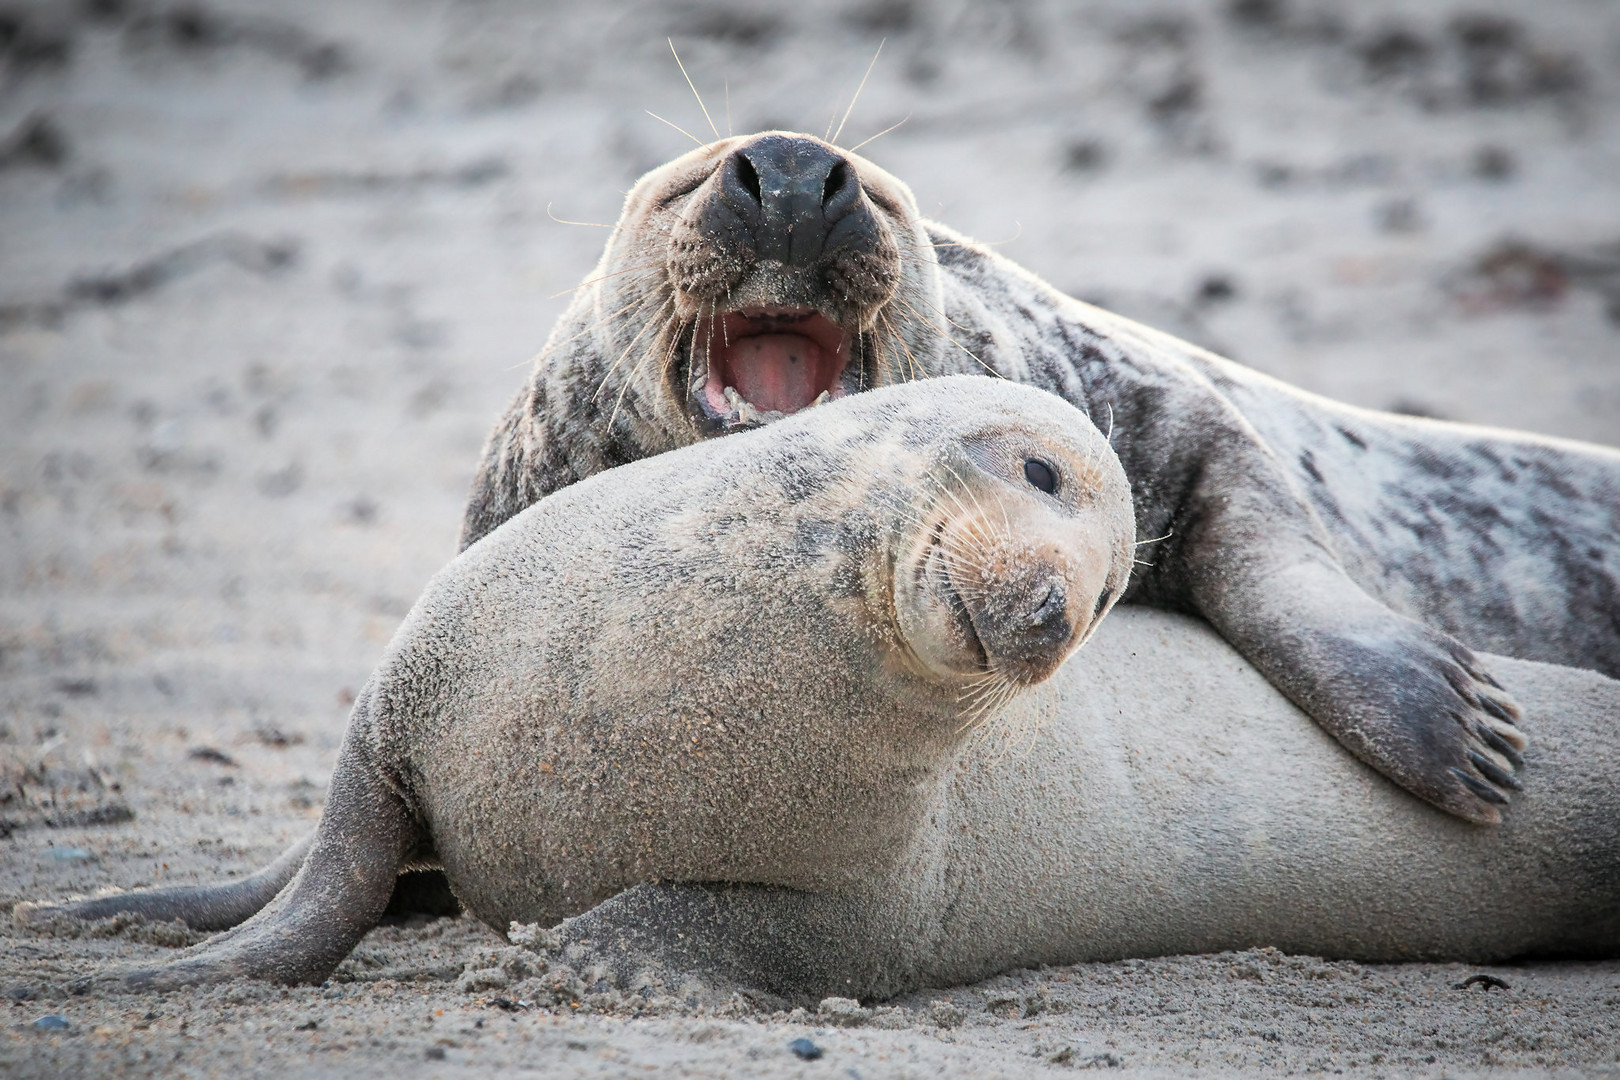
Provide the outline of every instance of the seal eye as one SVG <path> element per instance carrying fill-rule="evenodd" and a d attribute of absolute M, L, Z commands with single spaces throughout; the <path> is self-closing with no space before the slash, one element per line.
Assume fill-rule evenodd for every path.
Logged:
<path fill-rule="evenodd" d="M 1027 481 L 1034 487 L 1048 494 L 1054 494 L 1057 482 L 1055 472 L 1049 464 L 1037 458 L 1027 458 L 1024 462 L 1024 474 Z"/>

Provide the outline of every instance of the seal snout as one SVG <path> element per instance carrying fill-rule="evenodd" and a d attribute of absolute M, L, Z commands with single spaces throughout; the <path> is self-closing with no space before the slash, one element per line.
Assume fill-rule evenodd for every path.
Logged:
<path fill-rule="evenodd" d="M 1038 545 L 1019 543 L 1008 538 L 978 560 L 958 558 L 949 568 L 955 589 L 962 595 L 974 635 L 984 654 L 986 666 L 1016 684 L 1029 685 L 1047 678 L 1077 646 L 1088 605 L 1077 604 L 1075 599 L 1089 594 L 1094 604 L 1107 568 L 1089 566 L 1087 546 L 1073 543 Z"/>
<path fill-rule="evenodd" d="M 771 132 L 741 141 L 718 159 L 677 216 L 669 238 L 668 267 L 677 315 L 689 321 L 687 408 L 702 429 L 711 434 L 774 420 L 872 385 L 874 373 L 865 369 L 873 325 L 898 286 L 901 262 L 893 231 L 862 181 L 856 159 L 813 136 Z"/>
<path fill-rule="evenodd" d="M 1088 524 L 997 500 L 988 514 L 954 505 L 930 530 L 925 547 L 918 554 L 911 573 L 897 579 L 896 605 L 908 643 L 926 667 L 940 676 L 973 680 L 988 676 L 1015 687 L 1031 686 L 1049 677 L 1078 646 L 1109 599 L 1115 559 L 1107 544 L 1099 543 Z"/>
<path fill-rule="evenodd" d="M 975 624 L 979 637 L 993 654 L 1017 663 L 1038 663 L 1055 649 L 1065 649 L 1074 634 L 1074 627 L 1068 615 L 1067 591 L 1062 580 L 1049 579 L 1032 583 L 1024 598 L 1039 597 L 1034 608 L 1023 615 L 1010 617 L 998 625 L 992 622 L 990 627 Z"/>
<path fill-rule="evenodd" d="M 859 214 L 862 190 L 850 161 L 826 143 L 807 137 L 771 134 L 744 144 L 725 159 L 720 168 L 719 197 L 734 214 L 751 228 L 754 258 L 801 268 L 812 268 L 825 252 L 847 242 L 870 241 L 870 215 Z"/>

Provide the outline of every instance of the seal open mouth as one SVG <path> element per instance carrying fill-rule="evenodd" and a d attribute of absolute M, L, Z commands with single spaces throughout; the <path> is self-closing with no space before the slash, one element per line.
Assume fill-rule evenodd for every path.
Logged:
<path fill-rule="evenodd" d="M 696 416 L 709 428 L 724 430 L 766 423 L 852 392 L 844 383 L 855 338 L 826 316 L 809 308 L 761 307 L 730 312 L 697 321 L 692 335 L 689 396 Z"/>

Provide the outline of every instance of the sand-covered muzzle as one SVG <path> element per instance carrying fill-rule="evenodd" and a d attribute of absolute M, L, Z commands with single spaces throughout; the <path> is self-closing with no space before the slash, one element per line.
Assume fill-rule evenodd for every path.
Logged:
<path fill-rule="evenodd" d="M 769 132 L 717 151 L 706 178 L 685 195 L 670 225 L 666 257 L 673 313 L 691 326 L 688 348 L 687 406 L 700 428 L 709 434 L 764 423 L 889 380 L 899 356 L 877 356 L 884 346 L 876 325 L 902 282 L 901 252 L 890 221 L 898 207 L 882 210 L 873 200 L 852 158 L 815 137 Z M 890 330 L 887 350 L 900 353 L 899 339 Z M 889 312 L 887 317 L 909 322 L 913 316 Z"/>
<path fill-rule="evenodd" d="M 1009 483 L 969 457 L 945 462 L 919 489 L 931 503 L 895 577 L 895 610 L 900 631 L 920 663 L 940 679 L 961 679 L 969 686 L 995 686 L 1003 699 L 1050 676 L 1078 647 L 1123 588 L 1118 567 L 1129 564 L 1131 536 L 1114 526 L 1109 515 L 1074 512 L 1078 506 L 1107 495 L 1094 459 L 1041 464 L 1067 481 L 1062 499 L 1029 483 Z M 1005 453 L 1001 472 L 1022 480 L 1022 461 Z"/>

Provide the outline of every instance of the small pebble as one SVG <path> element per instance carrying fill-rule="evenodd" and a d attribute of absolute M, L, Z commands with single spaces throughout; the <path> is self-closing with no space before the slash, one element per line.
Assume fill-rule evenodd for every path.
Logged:
<path fill-rule="evenodd" d="M 446 1059 L 446 1050 L 442 1047 L 434 1046 L 426 1049 L 423 1056 L 428 1060 L 441 1061 Z"/>
<path fill-rule="evenodd" d="M 70 1025 L 68 1020 L 61 1015 L 53 1014 L 44 1016 L 36 1020 L 33 1025 L 36 1029 L 45 1030 L 66 1030 Z"/>
<path fill-rule="evenodd" d="M 788 1048 L 794 1055 L 803 1060 L 810 1061 L 820 1059 L 823 1055 L 822 1049 L 809 1039 L 802 1037 L 789 1042 Z"/>

